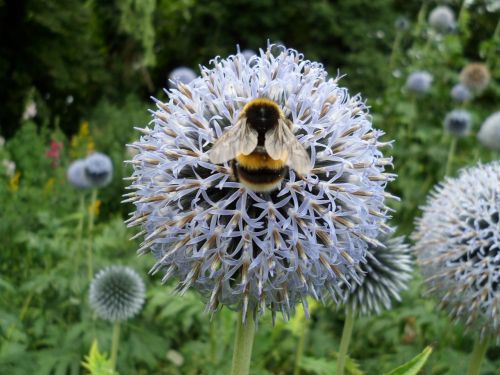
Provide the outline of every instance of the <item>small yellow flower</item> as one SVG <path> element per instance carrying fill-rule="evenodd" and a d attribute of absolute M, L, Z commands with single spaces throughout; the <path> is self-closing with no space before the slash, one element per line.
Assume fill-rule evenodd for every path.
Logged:
<path fill-rule="evenodd" d="M 95 148 L 95 144 L 93 139 L 90 133 L 90 127 L 88 121 L 83 121 L 80 126 L 78 133 L 72 137 L 71 142 L 71 147 L 70 154 L 72 158 L 76 159 L 84 157 L 94 152 Z"/>
<path fill-rule="evenodd" d="M 89 205 L 88 211 L 89 209 L 89 214 L 91 214 L 95 217 L 97 217 L 99 215 L 102 202 L 101 200 L 97 199 L 93 204 Z"/>
<path fill-rule="evenodd" d="M 19 188 L 21 172 L 17 171 L 9 180 L 9 190 L 12 192 L 17 192 Z"/>
<path fill-rule="evenodd" d="M 47 180 L 47 181 L 44 188 L 44 193 L 46 194 L 50 194 L 52 191 L 55 183 L 55 179 L 56 178 L 52 177 Z"/>

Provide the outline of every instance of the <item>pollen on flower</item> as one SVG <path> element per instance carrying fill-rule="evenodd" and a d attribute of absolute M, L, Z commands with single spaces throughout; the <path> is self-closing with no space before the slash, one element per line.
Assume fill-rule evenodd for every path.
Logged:
<path fill-rule="evenodd" d="M 202 67 L 201 76 L 168 92 L 168 102 L 157 100 L 151 125 L 141 130 L 141 138 L 132 145 L 139 152 L 129 162 L 134 169 L 124 202 L 133 202 L 135 210 L 127 221 L 128 225 L 143 228 L 136 236 L 145 237 L 138 253 L 152 252 L 157 260 L 150 273 L 164 272 L 163 281 L 175 278 L 179 280 L 177 290 L 182 293 L 191 288 L 198 290 L 205 299 L 207 310 L 214 313 L 222 304 L 258 315 L 269 309 L 273 316 L 280 311 L 286 320 L 299 302 L 307 309 L 307 296 L 322 300 L 341 296 L 340 282 L 348 276 L 356 278 L 358 265 L 366 256 L 370 244 L 379 243 L 375 238 L 391 229 L 386 224 L 388 216 L 386 185 L 396 176 L 383 171 L 393 161 L 383 156 L 382 149 L 391 143 L 378 140 L 384 133 L 374 128 L 364 102 L 359 95 L 351 96 L 338 83 L 338 78 L 330 78 L 321 64 L 306 60 L 302 54 L 282 46 L 270 46 L 249 60 L 240 52 L 225 59 L 214 58 L 211 68 Z M 217 138 L 235 124 L 245 105 L 255 98 L 268 98 L 277 103 L 286 118 L 292 122 L 295 136 L 307 151 L 314 166 L 310 174 L 300 178 L 289 168 L 277 190 L 258 193 L 241 184 L 229 163 L 211 164 L 208 154 Z"/>

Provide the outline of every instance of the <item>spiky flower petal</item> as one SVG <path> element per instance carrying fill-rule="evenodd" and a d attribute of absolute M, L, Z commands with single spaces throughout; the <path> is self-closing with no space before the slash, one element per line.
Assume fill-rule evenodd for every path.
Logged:
<path fill-rule="evenodd" d="M 441 33 L 446 33 L 454 30 L 456 25 L 455 15 L 452 9 L 445 5 L 435 7 L 430 13 L 428 21 L 430 26 L 437 31 Z"/>
<path fill-rule="evenodd" d="M 449 311 L 452 318 L 463 321 L 467 326 L 476 328 L 483 338 L 487 333 L 500 340 L 500 161 L 461 170 L 457 178 L 448 178 L 434 189 L 423 209 L 423 215 L 417 222 L 417 229 L 413 236 L 416 241 L 415 248 L 430 293 L 436 297 L 441 307 Z"/>
<path fill-rule="evenodd" d="M 460 103 L 464 102 L 468 100 L 472 97 L 472 94 L 468 88 L 462 84 L 458 84 L 454 85 L 450 93 L 450 95 L 455 101 Z"/>
<path fill-rule="evenodd" d="M 489 116 L 483 123 L 477 136 L 480 142 L 485 146 L 493 150 L 500 151 L 500 111 L 497 111 Z"/>
<path fill-rule="evenodd" d="M 446 116 L 444 120 L 444 127 L 446 131 L 452 135 L 457 137 L 461 137 L 466 135 L 470 132 L 471 126 L 471 116 L 469 112 L 465 110 L 460 109 L 456 109 L 449 112 Z"/>
<path fill-rule="evenodd" d="M 71 185 L 78 189 L 86 189 L 92 187 L 91 183 L 87 177 L 85 171 L 85 162 L 83 159 L 79 159 L 72 162 L 69 166 L 67 170 L 67 178 Z"/>
<path fill-rule="evenodd" d="M 175 87 L 180 83 L 187 84 L 189 83 L 197 77 L 196 73 L 191 69 L 187 67 L 179 67 L 170 72 L 170 73 L 168 77 L 169 81 L 169 86 L 174 87 Z"/>
<path fill-rule="evenodd" d="M 483 91 L 488 85 L 491 79 L 491 75 L 489 69 L 485 64 L 481 63 L 470 63 L 461 70 L 460 76 L 460 80 L 462 84 L 468 88 L 471 92 L 479 93 Z"/>
<path fill-rule="evenodd" d="M 431 74 L 426 71 L 417 71 L 410 74 L 407 79 L 405 86 L 407 90 L 413 92 L 417 94 L 424 94 L 430 90 L 433 78 Z"/>
<path fill-rule="evenodd" d="M 381 313 L 385 309 L 391 309 L 392 300 L 401 301 L 400 293 L 404 290 L 408 288 L 408 284 L 411 279 L 414 263 L 410 251 L 409 246 L 404 243 L 404 236 L 380 240 L 385 246 L 371 246 L 367 252 L 366 263 L 360 263 L 361 277 L 361 284 L 355 284 L 350 288 L 345 287 L 344 298 L 344 303 L 348 306 L 356 313 L 363 315 L 376 315 Z"/>
<path fill-rule="evenodd" d="M 345 88 L 338 87 L 337 79 L 328 78 L 322 64 L 309 61 L 296 51 L 271 45 L 248 63 L 241 53 L 212 61 L 213 69 L 202 68 L 202 76 L 169 92 L 169 101 L 165 103 L 158 101 L 151 127 L 142 129 L 143 135 L 135 145 L 141 151 L 131 162 L 134 167 L 132 190 L 125 201 L 134 202 L 136 210 L 128 221 L 130 226 L 141 225 L 145 239 L 139 253 L 151 249 L 158 261 L 150 272 L 165 271 L 164 281 L 176 276 L 180 281 L 177 289 L 182 292 L 192 287 L 206 297 L 208 311 L 215 311 L 222 303 L 244 311 L 261 312 L 267 307 L 274 313 L 280 310 L 286 318 L 301 300 L 305 307 L 308 294 L 319 299 L 339 293 L 338 283 L 348 275 L 356 275 L 355 268 L 365 256 L 368 244 L 377 244 L 378 234 L 390 230 L 386 225 L 385 186 L 394 176 L 383 171 L 392 159 L 384 157 L 379 149 L 391 143 L 378 141 L 383 132 L 373 128 L 366 106 L 359 96 L 350 97 Z M 296 137 L 310 155 L 313 168 L 310 174 L 301 178 L 290 168 L 278 189 L 269 193 L 256 193 L 238 182 L 229 163 L 217 165 L 210 162 L 208 154 L 215 140 L 235 123 L 246 103 L 261 96 L 274 100 L 293 124 Z"/>
<path fill-rule="evenodd" d="M 142 308 L 145 298 L 145 286 L 143 281 L 136 271 L 129 267 L 115 265 L 106 268 L 102 270 L 95 276 L 90 285 L 89 300 L 91 306 L 99 317 L 112 322 L 126 320 L 136 315 Z"/>
<path fill-rule="evenodd" d="M 85 175 L 92 187 L 103 187 L 107 185 L 111 182 L 112 178 L 113 170 L 113 165 L 111 160 L 106 154 L 95 152 L 85 158 L 84 161 L 85 165 L 84 166 Z"/>

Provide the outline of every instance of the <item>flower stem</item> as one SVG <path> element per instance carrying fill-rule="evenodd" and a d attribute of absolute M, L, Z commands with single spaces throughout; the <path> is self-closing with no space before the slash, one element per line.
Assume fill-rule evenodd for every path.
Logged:
<path fill-rule="evenodd" d="M 458 138 L 454 136 L 451 141 L 449 151 L 448 156 L 445 173 L 445 176 L 449 176 L 451 171 L 451 168 L 453 163 L 453 159 L 456 147 L 457 139 Z"/>
<path fill-rule="evenodd" d="M 336 375 L 344 375 L 345 366 L 347 355 L 348 348 L 350 343 L 354 322 L 354 310 L 350 307 L 346 307 L 346 316 L 344 324 L 340 346 L 337 364 L 337 368 Z"/>
<path fill-rule="evenodd" d="M 296 352 L 295 360 L 294 369 L 293 375 L 300 375 L 300 366 L 304 352 L 304 349 L 308 331 L 309 331 L 309 319 L 303 319 L 302 324 L 299 341 Z"/>
<path fill-rule="evenodd" d="M 116 368 L 118 350 L 119 346 L 120 330 L 120 322 L 116 320 L 113 324 L 112 340 L 111 351 L 111 361 L 112 369 L 115 370 Z"/>
<path fill-rule="evenodd" d="M 479 336 L 475 343 L 472 355 L 471 357 L 467 374 L 470 375 L 480 375 L 480 369 L 481 363 L 484 357 L 488 347 L 490 339 L 486 338 L 482 340 Z"/>
<path fill-rule="evenodd" d="M 94 221 L 94 217 L 95 217 L 94 213 L 95 205 L 97 198 L 97 189 L 93 189 L 91 197 L 88 222 L 88 231 L 87 254 L 87 262 L 88 280 L 91 281 L 93 276 L 93 241 Z"/>
<path fill-rule="evenodd" d="M 83 233 L 85 214 L 85 200 L 84 193 L 80 193 L 79 202 L 79 210 L 78 208 L 79 217 L 77 227 L 77 240 L 75 257 L 74 268 L 74 274 L 76 274 L 77 269 L 80 264 L 80 259 L 82 248 L 82 243 Z"/>
<path fill-rule="evenodd" d="M 497 23 L 494 33 L 492 37 L 491 45 L 487 55 L 486 64 L 490 71 L 493 71 L 495 67 L 495 62 L 498 60 L 496 59 L 497 53 L 497 49 L 500 45 L 500 19 Z"/>
<path fill-rule="evenodd" d="M 238 317 L 234 343 L 234 347 L 231 371 L 231 375 L 249 375 L 250 363 L 255 331 L 255 323 L 252 316 L 248 313 L 244 324 L 243 321 L 243 315 L 241 312 Z"/>
<path fill-rule="evenodd" d="M 396 59 L 399 54 L 400 47 L 403 34 L 401 31 L 397 31 L 396 34 L 393 44 L 389 63 L 390 74 L 392 75 L 392 71 L 394 68 Z"/>

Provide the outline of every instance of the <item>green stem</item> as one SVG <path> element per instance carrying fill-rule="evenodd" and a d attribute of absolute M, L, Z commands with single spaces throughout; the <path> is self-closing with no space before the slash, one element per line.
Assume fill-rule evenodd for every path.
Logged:
<path fill-rule="evenodd" d="M 235 337 L 231 371 L 231 375 L 249 375 L 250 363 L 255 331 L 255 323 L 252 316 L 248 313 L 244 324 L 243 321 L 243 315 L 241 312 L 238 317 Z"/>
<path fill-rule="evenodd" d="M 80 193 L 79 202 L 79 207 L 78 211 L 79 213 L 79 217 L 77 227 L 77 240 L 75 257 L 74 268 L 74 274 L 76 274 L 77 269 L 79 265 L 82 248 L 83 230 L 84 226 L 85 212 L 85 202 L 84 193 Z"/>
<path fill-rule="evenodd" d="M 93 275 L 93 242 L 94 220 L 95 216 L 94 214 L 95 204 L 97 200 L 97 189 L 93 189 L 91 197 L 88 222 L 88 231 L 87 254 L 87 265 L 88 277 L 89 283 L 92 279 Z"/>
<path fill-rule="evenodd" d="M 423 0 L 422 3 L 421 7 L 418 13 L 417 20 L 417 24 L 415 30 L 415 36 L 417 39 L 420 35 L 426 21 L 426 16 L 427 12 L 428 2 L 427 0 Z"/>
<path fill-rule="evenodd" d="M 412 103 L 413 111 L 413 115 L 407 128 L 407 132 L 406 139 L 410 141 L 414 138 L 414 134 L 413 134 L 417 120 L 418 120 L 418 103 L 417 96 L 416 94 L 412 94 L 411 105 Z"/>
<path fill-rule="evenodd" d="M 115 370 L 116 368 L 118 350 L 119 346 L 120 330 L 120 322 L 116 320 L 113 324 L 112 342 L 111 349 L 111 361 L 112 369 Z"/>
<path fill-rule="evenodd" d="M 496 26 L 492 39 L 491 46 L 488 52 L 486 63 L 487 66 L 490 70 L 492 72 L 494 71 L 496 60 L 497 62 L 497 56 L 496 52 L 498 47 L 500 47 L 500 18 Z"/>
<path fill-rule="evenodd" d="M 307 318 L 303 320 L 300 335 L 299 342 L 297 347 L 295 360 L 294 369 L 293 375 L 300 375 L 300 366 L 304 352 L 305 344 L 307 336 L 309 325 L 309 318 L 308 320 Z"/>
<path fill-rule="evenodd" d="M 389 65 L 390 73 L 392 76 L 392 69 L 393 71 L 395 65 L 395 61 L 399 53 L 400 46 L 403 34 L 404 33 L 398 30 L 395 37 L 392 48 Z"/>
<path fill-rule="evenodd" d="M 467 374 L 470 375 L 479 375 L 480 371 L 481 363 L 484 357 L 488 347 L 490 339 L 486 338 L 482 340 L 479 336 L 475 343 L 473 351 L 471 357 Z"/>
<path fill-rule="evenodd" d="M 445 173 L 445 176 L 449 176 L 451 171 L 451 168 L 453 163 L 453 159 L 455 152 L 457 140 L 457 137 L 453 136 L 451 141 L 449 151 L 448 156 Z"/>
<path fill-rule="evenodd" d="M 346 316 L 343 329 L 338 358 L 336 375 L 344 375 L 345 366 L 349 344 L 351 339 L 354 322 L 354 310 L 350 307 L 346 307 Z"/>

